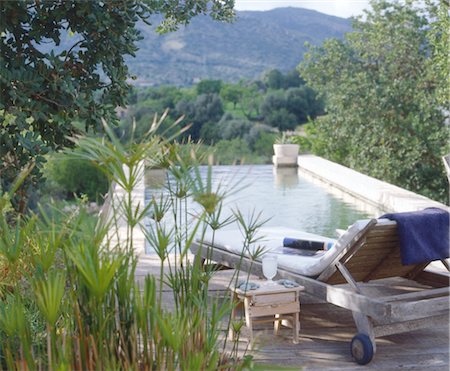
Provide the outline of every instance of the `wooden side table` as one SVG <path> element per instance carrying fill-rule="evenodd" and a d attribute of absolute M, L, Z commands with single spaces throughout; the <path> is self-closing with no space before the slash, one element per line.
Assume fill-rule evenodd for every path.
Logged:
<path fill-rule="evenodd" d="M 232 300 L 243 303 L 245 314 L 245 319 L 250 335 L 250 342 L 253 342 L 253 323 L 274 322 L 274 334 L 277 334 L 282 320 L 288 320 L 292 321 L 293 333 L 293 342 L 298 344 L 298 335 L 300 328 L 299 320 L 300 306 L 299 293 L 304 290 L 304 286 L 299 286 L 291 288 L 287 288 L 282 285 L 275 282 L 263 281 L 260 280 L 256 281 L 250 281 L 260 284 L 259 288 L 255 290 L 242 291 L 238 288 L 231 288 Z M 235 306 L 232 313 L 232 320 L 236 318 L 237 306 Z M 234 337 L 233 330 L 231 327 L 229 336 Z"/>

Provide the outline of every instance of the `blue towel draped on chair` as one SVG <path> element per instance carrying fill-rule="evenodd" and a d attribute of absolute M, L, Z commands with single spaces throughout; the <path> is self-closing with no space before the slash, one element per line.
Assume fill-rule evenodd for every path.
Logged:
<path fill-rule="evenodd" d="M 400 243 L 401 257 L 403 265 L 415 264 L 429 262 L 444 259 L 449 257 L 449 212 L 438 208 L 428 208 L 420 211 L 386 214 L 381 217 L 397 221 Z"/>

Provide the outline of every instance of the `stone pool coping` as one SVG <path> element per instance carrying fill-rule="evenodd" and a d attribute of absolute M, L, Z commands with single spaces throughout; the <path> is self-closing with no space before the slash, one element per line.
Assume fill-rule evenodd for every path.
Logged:
<path fill-rule="evenodd" d="M 367 203 L 379 210 L 383 210 L 386 212 L 400 212 L 420 210 L 429 207 L 434 207 L 443 208 L 449 210 L 448 206 L 415 193 L 391 184 L 363 174 L 349 168 L 314 155 L 306 154 L 298 156 L 299 174 L 305 173 L 345 193 L 349 194 L 355 198 Z"/>

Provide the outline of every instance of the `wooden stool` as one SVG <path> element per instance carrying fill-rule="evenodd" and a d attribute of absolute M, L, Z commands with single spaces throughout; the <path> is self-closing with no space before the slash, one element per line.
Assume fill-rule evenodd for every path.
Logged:
<path fill-rule="evenodd" d="M 291 288 L 287 288 L 282 285 L 275 282 L 258 280 L 251 282 L 256 282 L 261 286 L 255 290 L 242 291 L 238 288 L 231 288 L 232 300 L 244 304 L 246 326 L 248 327 L 250 335 L 250 342 L 253 342 L 253 323 L 274 322 L 274 334 L 277 334 L 282 320 L 289 320 L 292 322 L 293 334 L 293 342 L 298 344 L 298 335 L 300 328 L 299 319 L 300 307 L 299 292 L 304 290 L 304 286 L 299 286 Z M 236 305 L 232 312 L 232 320 L 236 317 L 237 307 Z M 230 337 L 234 337 L 232 326 L 230 328 Z"/>

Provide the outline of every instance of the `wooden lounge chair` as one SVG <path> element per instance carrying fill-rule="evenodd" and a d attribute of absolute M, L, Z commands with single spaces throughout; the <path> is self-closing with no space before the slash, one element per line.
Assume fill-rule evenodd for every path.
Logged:
<path fill-rule="evenodd" d="M 410 331 L 421 328 L 436 326 L 448 323 L 449 307 L 449 276 L 423 270 L 429 264 L 402 265 L 401 261 L 398 235 L 396 222 L 385 219 L 372 219 L 356 223 L 340 236 L 336 243 L 336 248 L 324 269 L 313 277 L 300 274 L 293 266 L 285 267 L 279 261 L 278 278 L 290 279 L 297 282 L 305 287 L 305 292 L 324 301 L 352 311 L 358 334 L 352 339 L 351 348 L 354 359 L 361 364 L 369 363 L 376 351 L 375 337 Z M 260 261 L 252 261 L 241 253 L 233 251 L 216 241 L 213 245 L 204 241 L 193 245 L 192 250 L 198 257 L 210 260 L 222 265 L 247 271 L 251 268 L 252 273 L 262 276 L 262 269 Z M 392 285 L 392 276 L 402 283 L 414 281 L 413 288 L 409 287 L 406 292 L 399 289 L 404 285 Z M 215 241 L 226 239 L 226 231 L 224 236 L 219 236 Z M 448 263 L 444 259 L 443 263 L 448 271 Z M 377 291 L 374 295 L 374 286 Z"/>

